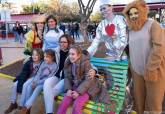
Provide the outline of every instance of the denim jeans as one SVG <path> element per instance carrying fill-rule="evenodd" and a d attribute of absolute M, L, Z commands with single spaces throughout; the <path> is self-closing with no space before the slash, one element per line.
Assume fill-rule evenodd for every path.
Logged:
<path fill-rule="evenodd" d="M 14 82 L 14 83 L 12 87 L 11 96 L 11 101 L 10 99 L 11 103 L 16 103 L 17 99 L 17 94 L 18 96 L 17 91 L 17 87 L 18 81 Z"/>
<path fill-rule="evenodd" d="M 64 79 L 61 80 L 55 76 L 49 78 L 45 81 L 43 89 L 44 91 L 44 97 L 45 105 L 46 113 L 53 113 L 53 109 L 54 97 L 58 95 L 64 91 Z"/>
<path fill-rule="evenodd" d="M 26 101 L 28 100 L 31 94 L 32 93 L 28 91 L 28 87 L 32 82 L 34 78 L 33 76 L 32 78 L 28 79 L 23 85 L 22 93 L 20 101 L 20 106 L 25 106 Z"/>
<path fill-rule="evenodd" d="M 39 94 L 40 94 L 43 89 L 43 84 L 36 85 L 35 89 L 32 88 L 32 82 L 34 78 L 35 77 L 33 77 L 29 79 L 24 83 L 23 87 L 22 94 L 20 102 L 20 106 L 21 106 L 25 107 L 29 109 L 32 105 L 36 99 Z"/>
<path fill-rule="evenodd" d="M 29 109 L 31 107 L 32 107 L 33 104 L 36 99 L 41 92 L 42 92 L 43 88 L 43 84 L 40 84 L 36 86 L 34 90 L 33 91 L 32 84 L 31 84 L 28 86 L 27 93 L 29 92 L 29 94 L 31 94 L 31 95 L 27 101 L 26 102 L 25 107 Z M 32 95 L 31 93 L 32 92 Z"/>

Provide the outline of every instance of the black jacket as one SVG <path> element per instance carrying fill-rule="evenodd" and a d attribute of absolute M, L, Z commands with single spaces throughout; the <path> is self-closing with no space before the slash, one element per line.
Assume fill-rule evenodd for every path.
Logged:
<path fill-rule="evenodd" d="M 31 57 L 23 66 L 22 70 L 21 71 L 14 80 L 14 82 L 18 81 L 17 88 L 17 92 L 20 93 L 22 92 L 22 89 L 23 85 L 30 76 L 33 70 L 33 61 Z"/>

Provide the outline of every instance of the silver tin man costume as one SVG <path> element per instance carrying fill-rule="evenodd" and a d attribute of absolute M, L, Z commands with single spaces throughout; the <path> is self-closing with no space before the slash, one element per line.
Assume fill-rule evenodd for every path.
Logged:
<path fill-rule="evenodd" d="M 100 42 L 104 42 L 106 47 L 108 50 L 106 54 L 116 60 L 119 60 L 122 54 L 124 49 L 127 44 L 126 26 L 126 23 L 124 17 L 119 15 L 115 15 L 114 19 L 111 21 L 107 19 L 102 20 L 98 26 L 96 32 L 96 36 L 91 45 L 87 50 L 92 55 L 94 55 L 97 50 L 98 46 Z"/>

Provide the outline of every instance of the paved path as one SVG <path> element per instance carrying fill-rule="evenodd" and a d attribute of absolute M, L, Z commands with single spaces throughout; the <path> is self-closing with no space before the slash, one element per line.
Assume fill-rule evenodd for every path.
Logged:
<path fill-rule="evenodd" d="M 17 42 L 15 42 L 12 40 L 0 40 L 0 45 L 2 53 L 3 63 L 3 65 L 6 65 L 13 62 L 23 58 L 26 56 L 23 53 L 23 45 L 25 44 L 21 44 Z M 12 80 L 8 79 L 7 79 L 0 77 L 0 114 L 5 114 L 3 113 L 6 108 L 7 108 L 10 103 L 11 88 L 13 83 Z"/>
<path fill-rule="evenodd" d="M 13 83 L 12 80 L 0 77 L 0 114 L 4 114 L 4 110 L 9 107 L 10 102 L 11 88 Z M 38 97 L 38 98 L 34 104 L 33 108 L 32 109 L 32 113 L 30 114 L 44 114 L 44 104 L 42 96 Z M 16 110 L 11 113 L 9 114 L 17 114 L 17 110 Z"/>
<path fill-rule="evenodd" d="M 3 63 L 4 64 L 8 64 L 20 59 L 24 58 L 25 56 L 23 53 L 23 45 L 25 44 L 21 44 L 17 42 L 12 42 L 11 40 L 7 42 L 6 40 L 6 42 L 1 40 L 0 41 L 0 45 L 2 53 Z"/>
<path fill-rule="evenodd" d="M 10 104 L 10 102 L 11 88 L 13 83 L 12 80 L 0 77 L 0 114 L 4 114 L 4 111 L 7 107 L 8 109 L 8 105 Z M 31 112 L 31 114 L 46 114 L 44 113 L 45 111 L 44 103 L 43 99 L 43 96 L 39 96 L 33 105 Z M 54 105 L 55 111 L 56 113 L 57 109 L 58 105 L 56 104 Z M 9 114 L 17 114 L 18 110 L 16 110 L 11 113 Z M 71 108 L 69 108 L 67 112 L 67 114 L 70 114 L 71 112 Z M 20 100 L 20 95 L 19 98 Z M 19 100 L 18 101 L 19 103 Z"/>
<path fill-rule="evenodd" d="M 10 89 L 12 85 L 12 81 L 8 79 L 2 78 L 0 76 L 0 114 L 4 114 L 3 113 L 6 108 L 6 106 L 7 108 L 9 103 L 10 97 L 9 97 L 11 93 L 10 91 L 12 90 Z"/>

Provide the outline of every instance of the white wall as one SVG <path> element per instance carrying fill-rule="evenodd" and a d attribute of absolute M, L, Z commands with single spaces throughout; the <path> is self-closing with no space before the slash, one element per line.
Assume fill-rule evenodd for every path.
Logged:
<path fill-rule="evenodd" d="M 1 19 L 0 20 L 3 21 L 10 21 L 11 19 L 11 14 L 9 9 L 1 9 L 0 11 Z"/>

